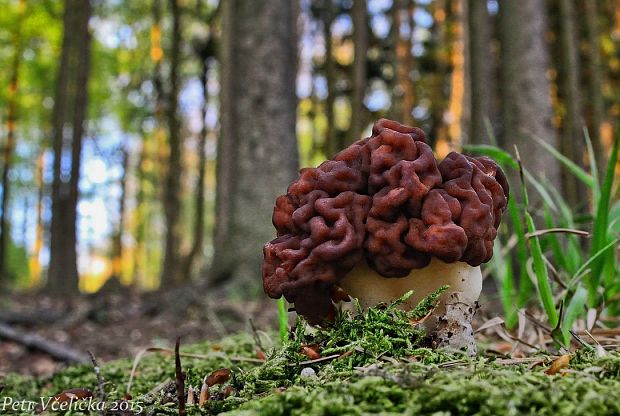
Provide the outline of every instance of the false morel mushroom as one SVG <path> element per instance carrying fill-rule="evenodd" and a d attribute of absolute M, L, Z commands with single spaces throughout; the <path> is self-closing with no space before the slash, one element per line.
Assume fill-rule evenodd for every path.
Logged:
<path fill-rule="evenodd" d="M 437 161 L 422 130 L 383 119 L 375 123 L 370 137 L 357 141 L 317 167 L 302 169 L 300 175 L 276 201 L 273 216 L 277 237 L 265 245 L 262 272 L 265 292 L 274 299 L 284 296 L 309 323 L 316 324 L 333 320 L 335 303 L 353 295 L 365 307 L 397 299 L 411 289 L 415 293 L 402 306 L 411 309 L 423 298 L 444 285 L 451 286 L 442 296 L 432 319 L 425 323 L 438 345 L 467 349 L 469 353 L 476 353 L 471 321 L 481 289 L 482 279 L 479 265 L 491 259 L 498 226 L 507 203 L 508 184 L 502 171 L 494 161 L 485 157 L 475 158 L 452 152 L 441 162 Z"/>

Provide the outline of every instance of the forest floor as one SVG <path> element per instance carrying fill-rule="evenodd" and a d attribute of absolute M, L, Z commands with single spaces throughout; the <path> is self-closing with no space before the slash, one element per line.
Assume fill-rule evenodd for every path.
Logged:
<path fill-rule="evenodd" d="M 502 324 L 498 320 L 486 322 L 486 328 L 478 328 L 479 354 L 472 359 L 460 353 L 429 349 L 424 331 L 410 322 L 420 322 L 427 313 L 426 305 L 409 314 L 390 306 L 374 308 L 364 314 L 340 316 L 334 327 L 325 329 L 311 329 L 298 320 L 283 345 L 274 332 L 248 329 L 215 341 L 193 343 L 191 336 L 183 339 L 177 365 L 173 349 L 165 348 L 145 350 L 134 359 L 126 358 L 107 362 L 101 366 L 100 374 L 89 364 L 67 367 L 52 375 L 35 377 L 11 374 L 0 377 L 0 406 L 10 398 L 18 408 L 5 414 L 33 414 L 40 410 L 41 403 L 50 400 L 58 406 L 80 403 L 84 406 L 73 408 L 90 410 L 71 414 L 96 414 L 98 402 L 107 408 L 106 415 L 179 414 L 181 406 L 191 415 L 222 413 L 244 415 L 432 414 L 437 415 L 578 415 L 583 414 L 620 415 L 620 354 L 616 348 L 584 345 L 569 352 L 552 350 L 524 351 L 517 342 L 510 343 L 491 333 Z M 193 337 L 195 328 L 187 327 L 184 331 Z M 173 326 L 181 327 L 184 321 L 177 321 Z M 140 344 L 127 337 L 127 343 Z M 85 398 L 77 403 L 70 398 Z"/>
<path fill-rule="evenodd" d="M 217 339 L 250 329 L 249 318 L 259 328 L 272 328 L 276 321 L 276 310 L 274 302 L 266 298 L 261 301 L 238 301 L 222 293 L 195 286 L 186 286 L 177 289 L 148 293 L 141 293 L 128 289 L 116 287 L 91 295 L 82 295 L 74 297 L 54 297 L 43 293 L 19 294 L 17 293 L 0 295 L 0 324 L 6 325 L 28 336 L 36 336 L 68 347 L 72 350 L 84 354 L 89 350 L 102 362 L 123 357 L 131 357 L 144 348 L 153 346 L 171 347 L 177 337 L 182 337 L 184 344 Z M 46 377 L 64 368 L 66 364 L 46 353 L 19 343 L 0 339 L 0 376 L 11 373 Z"/>

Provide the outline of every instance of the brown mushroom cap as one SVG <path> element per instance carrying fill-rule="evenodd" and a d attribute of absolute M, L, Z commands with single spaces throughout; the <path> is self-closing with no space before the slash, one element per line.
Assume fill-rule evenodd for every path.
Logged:
<path fill-rule="evenodd" d="M 473 158 L 452 151 L 441 163 L 437 162 L 420 129 L 383 119 L 375 123 L 371 136 L 356 142 L 316 168 L 301 169 L 299 178 L 288 187 L 287 194 L 277 198 L 273 216 L 277 237 L 264 246 L 263 281 L 265 292 L 275 299 L 283 295 L 310 323 L 317 323 L 334 313 L 330 291 L 363 257 L 373 269 L 385 277 L 400 277 L 408 275 L 412 269 L 425 267 L 434 256 L 447 263 L 462 261 L 475 267 L 490 260 L 498 226 L 507 202 L 508 186 L 505 176 L 497 164 L 487 157 Z"/>

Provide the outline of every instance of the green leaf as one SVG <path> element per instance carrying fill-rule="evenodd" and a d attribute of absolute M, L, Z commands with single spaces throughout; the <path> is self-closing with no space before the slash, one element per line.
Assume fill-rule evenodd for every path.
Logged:
<path fill-rule="evenodd" d="M 592 189 L 594 185 L 594 181 L 593 177 L 571 160 L 562 154 L 556 149 L 543 140 L 537 137 L 533 136 L 532 139 L 536 141 L 548 151 L 559 161 L 571 171 L 574 175 L 591 189 Z"/>

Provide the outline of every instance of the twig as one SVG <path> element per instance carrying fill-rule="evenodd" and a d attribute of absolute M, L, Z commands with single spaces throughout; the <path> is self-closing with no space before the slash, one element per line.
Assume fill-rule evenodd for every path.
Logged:
<path fill-rule="evenodd" d="M 100 373 L 100 367 L 98 364 L 94 355 L 91 351 L 87 351 L 91 359 L 96 377 L 97 381 L 97 385 L 99 397 L 100 402 L 104 403 L 106 398 L 105 393 L 105 391 L 103 385 L 103 380 Z"/>
<path fill-rule="evenodd" d="M 65 345 L 44 338 L 36 334 L 22 332 L 0 322 L 0 337 L 12 341 L 16 342 L 30 348 L 44 352 L 52 357 L 61 361 L 86 364 L 90 362 L 88 355 L 84 354 Z"/>
<path fill-rule="evenodd" d="M 589 237 L 590 233 L 586 231 L 574 229 L 562 228 L 552 228 L 546 229 L 537 230 L 533 232 L 524 234 L 527 239 L 544 235 L 551 233 L 560 233 L 580 235 L 580 236 Z"/>
<path fill-rule="evenodd" d="M 332 360 L 336 358 L 340 357 L 341 354 L 334 354 L 329 356 L 323 357 L 317 359 L 304 361 L 298 363 L 298 365 L 309 365 L 326 361 Z M 294 366 L 296 364 L 289 364 L 290 366 Z"/>
<path fill-rule="evenodd" d="M 178 404 L 178 412 L 179 416 L 186 416 L 185 399 L 185 393 L 184 395 L 185 386 L 184 382 L 185 380 L 185 376 L 183 372 L 182 373 L 181 361 L 179 353 L 180 341 L 180 337 L 178 337 L 175 344 L 175 368 L 176 384 Z"/>
<path fill-rule="evenodd" d="M 252 318 L 250 318 L 248 319 L 251 327 L 254 341 L 257 347 L 260 348 L 261 351 L 264 351 L 260 338 L 258 335 L 258 333 L 253 321 Z"/>

